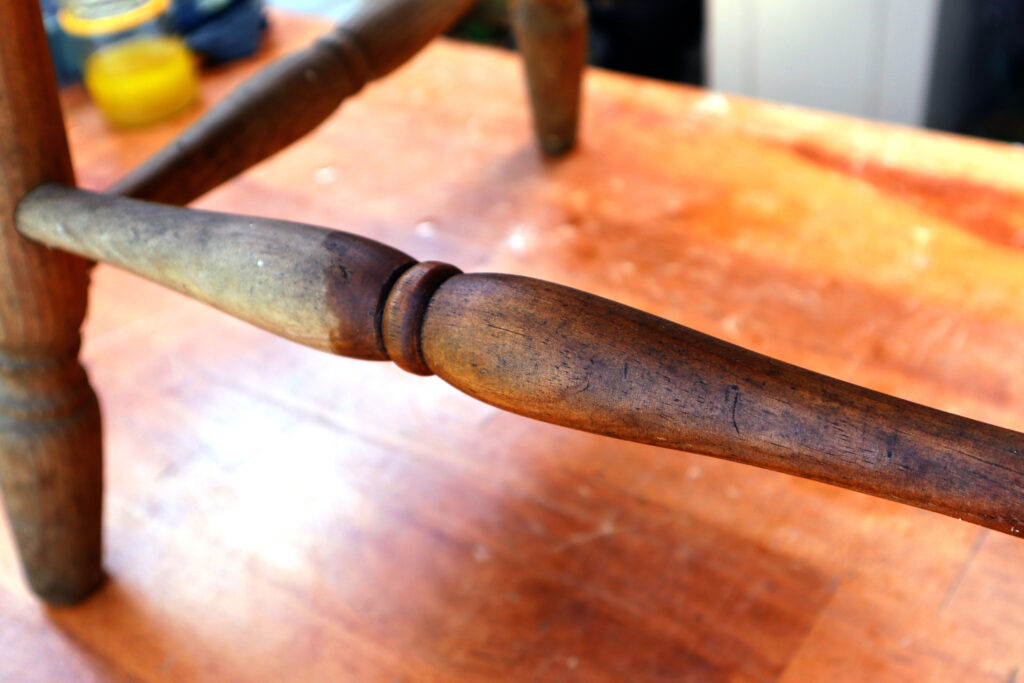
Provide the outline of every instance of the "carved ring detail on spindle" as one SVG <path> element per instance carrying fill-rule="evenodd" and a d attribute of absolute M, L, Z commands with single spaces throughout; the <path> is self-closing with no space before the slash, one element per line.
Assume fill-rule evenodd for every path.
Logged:
<path fill-rule="evenodd" d="M 427 376 L 434 374 L 424 359 L 421 344 L 421 333 L 423 322 L 430 300 L 443 283 L 453 276 L 461 274 L 461 270 L 449 264 L 431 261 L 418 263 L 405 272 L 394 285 L 387 299 L 383 312 L 381 329 L 388 356 L 401 368 L 411 373 Z"/>

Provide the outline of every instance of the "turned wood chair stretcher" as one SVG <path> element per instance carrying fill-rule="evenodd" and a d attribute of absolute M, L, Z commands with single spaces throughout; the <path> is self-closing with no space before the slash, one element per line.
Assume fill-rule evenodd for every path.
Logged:
<path fill-rule="evenodd" d="M 390 247 L 344 232 L 281 221 L 192 210 L 180 207 L 303 136 L 370 80 L 392 72 L 469 7 L 469 0 L 390 0 L 369 3 L 309 48 L 282 59 L 243 85 L 171 144 L 103 195 L 76 190 L 38 11 L 29 3 L 0 3 L 0 24 L 6 32 L 0 47 L 0 200 L 3 209 L 0 243 L 0 479 L 4 500 L 29 584 L 44 600 L 62 604 L 82 599 L 99 583 L 102 476 L 100 417 L 96 399 L 77 357 L 91 259 L 132 271 L 291 340 L 337 355 L 394 362 L 414 374 L 435 374 L 471 396 L 512 412 L 576 429 L 766 467 L 932 510 L 1015 535 L 1024 527 L 1024 435 L 911 403 L 785 364 L 620 304 L 556 284 L 510 275 L 461 273 L 454 265 L 418 261 Z M 583 0 L 520 0 L 511 4 L 513 23 L 524 56 L 538 142 L 548 154 L 560 154 L 574 145 L 586 33 Z"/>

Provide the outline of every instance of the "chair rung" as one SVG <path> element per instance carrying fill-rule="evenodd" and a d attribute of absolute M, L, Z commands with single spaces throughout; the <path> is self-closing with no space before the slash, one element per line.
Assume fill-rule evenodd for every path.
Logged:
<path fill-rule="evenodd" d="M 529 278 L 495 274 L 464 274 L 445 264 L 420 264 L 397 250 L 358 236 L 290 222 L 183 209 L 44 184 L 20 203 L 16 218 L 21 233 L 52 246 L 127 269 L 285 337 L 319 349 L 357 358 L 393 359 L 406 369 L 423 374 L 432 372 L 471 396 L 518 414 L 598 434 L 715 456 L 806 477 L 950 515 L 1015 535 L 1024 532 L 1024 435 L 894 398 L 768 358 L 657 317 L 578 290 Z"/>

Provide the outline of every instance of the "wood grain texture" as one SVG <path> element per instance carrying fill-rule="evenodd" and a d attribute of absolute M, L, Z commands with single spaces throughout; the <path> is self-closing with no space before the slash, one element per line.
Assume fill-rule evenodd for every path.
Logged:
<path fill-rule="evenodd" d="M 510 5 L 510 17 L 518 47 L 523 56 L 526 77 L 537 140 L 545 154 L 556 156 L 568 152 L 575 145 L 579 122 L 580 102 L 584 70 L 587 60 L 587 45 L 588 29 L 586 4 L 581 0 L 514 0 Z"/>
<path fill-rule="evenodd" d="M 381 360 L 388 358 L 379 325 L 386 297 L 397 278 L 415 262 L 409 255 L 355 235 L 297 223 L 184 209 L 93 193 L 57 185 L 41 185 L 20 203 L 17 214 L 20 230 L 42 243 L 125 268 L 286 338 L 320 350 L 360 359 Z"/>
<path fill-rule="evenodd" d="M 910 680 L 1006 683 L 1024 667 L 1024 588 L 1018 577 L 1024 550 L 1018 539 L 907 506 L 737 463 L 595 436 L 507 414 L 427 377 L 307 350 L 131 275 L 100 265 L 95 269 L 83 356 L 103 395 L 107 426 L 106 586 L 74 610 L 43 610 L 24 587 L 10 543 L 0 545 L 0 680 L 135 680 L 742 681 L 901 683 Z M 591 70 L 580 151 L 550 165 L 536 153 L 517 56 L 441 40 L 392 77 L 363 92 L 309 137 L 201 199 L 200 208 L 339 226 L 413 254 L 483 272 L 512 272 L 587 290 L 818 372 L 1018 431 L 1023 430 L 1024 251 L 974 232 L 970 193 L 945 192 L 969 182 L 1006 200 L 974 205 L 1005 225 L 1020 225 L 1014 198 L 1024 197 L 1024 150 L 774 105 Z M 151 128 L 111 133 L 78 87 L 63 95 L 79 184 L 101 191 L 194 119 L 194 112 Z M 266 61 L 307 44 L 330 24 L 276 13 L 265 53 L 204 77 L 203 102 L 214 103 Z M 902 173 L 912 184 L 859 176 L 858 168 Z M 826 166 L 796 149 L 811 144 L 838 161 Z"/>
<path fill-rule="evenodd" d="M 89 265 L 85 260 L 34 244 L 17 235 L 14 222 L 15 207 L 24 194 L 43 181 L 74 182 L 46 40 L 38 8 L 32 3 L 4 3 L 0 8 L 0 25 L 5 36 L 0 44 L 0 488 L 28 582 L 39 596 L 52 603 L 75 603 L 91 591 L 101 579 L 100 559 L 102 476 L 99 404 L 78 361 L 79 329 L 85 314 Z"/>
<path fill-rule="evenodd" d="M 928 408 L 803 370 L 591 294 L 528 278 L 487 274 L 457 276 L 445 282 L 430 303 L 422 334 L 425 364 L 442 378 L 468 394 L 507 410 L 556 424 L 633 441 L 720 457 L 805 477 L 936 511 L 1015 535 L 1024 534 L 1024 435 Z"/>
<path fill-rule="evenodd" d="M 417 53 L 425 44 L 448 28 L 472 4 L 472 0 L 369 0 L 312 45 L 272 63 L 237 89 L 166 147 L 111 188 L 112 193 L 171 204 L 186 204 L 251 166 L 271 156 L 314 129 L 346 99 L 361 90 L 369 81 L 386 75 Z"/>
<path fill-rule="evenodd" d="M 1024 534 L 1024 435 L 908 402 L 783 363 L 606 299 L 541 280 L 502 275 L 459 275 L 460 270 L 442 263 L 418 264 L 401 252 L 350 234 L 286 222 L 176 208 L 98 194 L 57 185 L 44 185 L 25 196 L 15 216 L 22 233 L 47 245 L 129 270 L 289 339 L 317 349 L 359 359 L 392 359 L 416 374 L 434 373 L 468 394 L 511 412 L 598 434 L 739 461 L 910 504 L 1014 535 Z"/>

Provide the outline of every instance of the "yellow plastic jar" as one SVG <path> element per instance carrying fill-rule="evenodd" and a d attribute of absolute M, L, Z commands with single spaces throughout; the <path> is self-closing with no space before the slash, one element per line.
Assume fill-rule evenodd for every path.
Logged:
<path fill-rule="evenodd" d="M 85 60 L 83 71 L 86 89 L 111 125 L 118 127 L 140 126 L 166 118 L 184 109 L 196 99 L 198 88 L 195 60 L 183 41 L 165 32 L 161 21 L 169 8 L 170 0 L 65 0 L 57 18 L 66 33 L 87 39 L 92 48 Z"/>

